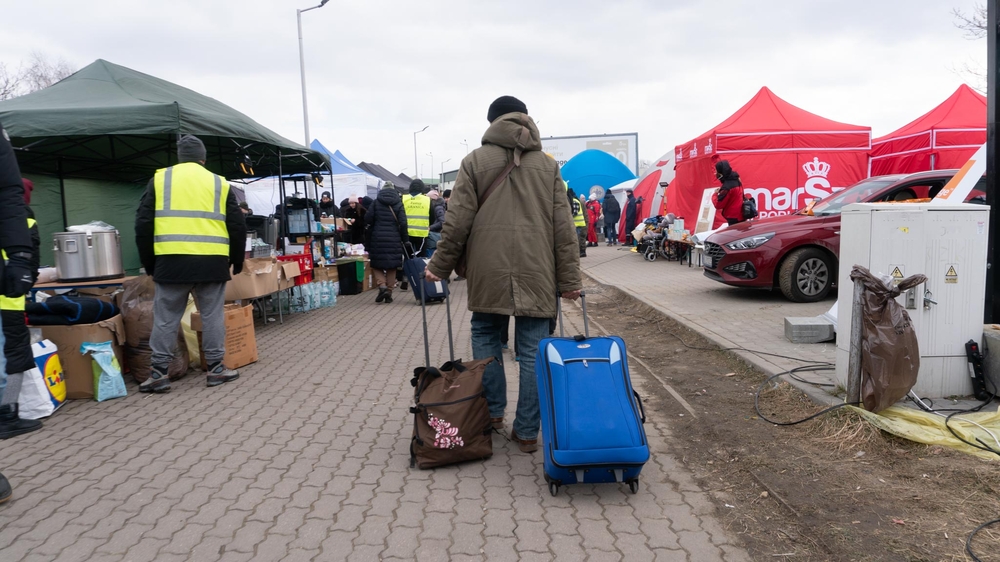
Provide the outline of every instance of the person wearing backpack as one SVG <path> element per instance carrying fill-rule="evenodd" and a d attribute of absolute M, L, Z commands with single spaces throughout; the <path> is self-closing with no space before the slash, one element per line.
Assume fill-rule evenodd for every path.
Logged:
<path fill-rule="evenodd" d="M 712 199 L 715 206 L 730 226 L 744 220 L 743 211 L 744 192 L 739 174 L 733 169 L 727 160 L 719 160 L 715 165 L 717 178 L 722 184 L 713 195 Z"/>
<path fill-rule="evenodd" d="M 539 341 L 549 334 L 550 319 L 556 316 L 557 293 L 568 299 L 578 299 L 582 286 L 578 241 L 566 189 L 555 160 L 543 153 L 540 134 L 523 101 L 504 95 L 491 104 L 487 117 L 490 124 L 480 146 L 463 159 L 452 193 L 440 242 L 426 269 L 426 280 L 436 282 L 447 278 L 465 256 L 473 356 L 475 360 L 495 358 L 484 371 L 483 385 L 493 428 L 503 429 L 507 397 L 500 336 L 510 316 L 514 316 L 516 345 L 520 359 L 518 401 L 510 437 L 523 453 L 537 450 L 541 418 L 535 364 Z"/>
<path fill-rule="evenodd" d="M 408 218 L 399 194 L 390 183 L 380 190 L 374 202 L 365 214 L 365 221 L 368 234 L 368 248 L 374 280 L 378 288 L 375 303 L 393 303 L 392 293 L 397 279 L 397 271 L 403 267 L 404 242 L 408 241 Z"/>

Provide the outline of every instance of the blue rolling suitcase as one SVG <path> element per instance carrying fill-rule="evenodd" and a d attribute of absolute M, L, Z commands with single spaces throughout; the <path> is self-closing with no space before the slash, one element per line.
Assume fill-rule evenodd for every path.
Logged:
<path fill-rule="evenodd" d="M 448 289 L 447 285 L 444 281 L 434 282 L 429 282 L 424 279 L 424 271 L 429 260 L 424 258 L 412 258 L 408 257 L 404 260 L 403 267 L 404 273 L 411 288 L 417 303 L 421 302 L 422 293 L 426 292 L 426 303 L 430 303 L 443 302 L 448 295 Z"/>
<path fill-rule="evenodd" d="M 583 300 L 584 319 L 586 336 L 547 338 L 540 341 L 536 367 L 540 402 L 545 476 L 551 494 L 555 497 L 560 486 L 571 484 L 612 482 L 627 483 L 632 494 L 638 492 L 638 476 L 651 455 L 644 429 L 645 415 L 641 400 L 631 385 L 624 341 L 618 337 L 590 337 L 586 319 L 586 304 Z M 560 336 L 563 336 L 560 304 Z"/>

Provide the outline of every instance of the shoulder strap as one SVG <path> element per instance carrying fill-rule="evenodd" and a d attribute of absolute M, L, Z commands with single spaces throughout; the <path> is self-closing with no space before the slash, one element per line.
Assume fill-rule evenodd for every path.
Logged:
<path fill-rule="evenodd" d="M 530 139 L 530 132 L 525 121 L 523 116 L 521 116 L 522 129 L 516 146 L 514 150 L 512 159 L 479 199 L 479 206 L 482 206 L 497 187 L 499 187 L 509 175 L 514 167 L 520 165 L 520 157 L 527 143 Z"/>

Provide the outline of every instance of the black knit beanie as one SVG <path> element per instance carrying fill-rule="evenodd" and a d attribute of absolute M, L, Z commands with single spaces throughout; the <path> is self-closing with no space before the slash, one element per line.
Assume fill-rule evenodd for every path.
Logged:
<path fill-rule="evenodd" d="M 528 113 L 526 106 L 523 102 L 516 98 L 511 96 L 501 96 L 492 103 L 489 108 L 487 117 L 489 122 L 491 123 L 501 116 L 513 112 Z"/>
<path fill-rule="evenodd" d="M 191 162 L 202 162 L 206 160 L 206 150 L 205 146 L 200 139 L 192 135 L 185 135 L 177 142 L 177 150 L 178 160 L 180 163 Z"/>
<path fill-rule="evenodd" d="M 425 184 L 419 179 L 414 179 L 409 186 L 409 193 L 414 195 L 419 194 L 423 192 L 425 188 Z"/>

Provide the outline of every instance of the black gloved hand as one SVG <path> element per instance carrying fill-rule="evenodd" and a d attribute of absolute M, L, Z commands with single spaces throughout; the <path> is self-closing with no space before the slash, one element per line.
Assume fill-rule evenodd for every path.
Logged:
<path fill-rule="evenodd" d="M 234 275 L 237 275 L 241 273 L 243 269 L 244 261 L 239 261 L 241 262 L 233 263 L 232 266 L 232 271 Z"/>
<path fill-rule="evenodd" d="M 30 257 L 19 253 L 11 256 L 4 269 L 4 295 L 10 298 L 16 298 L 27 294 L 33 286 L 32 269 L 32 265 Z"/>

